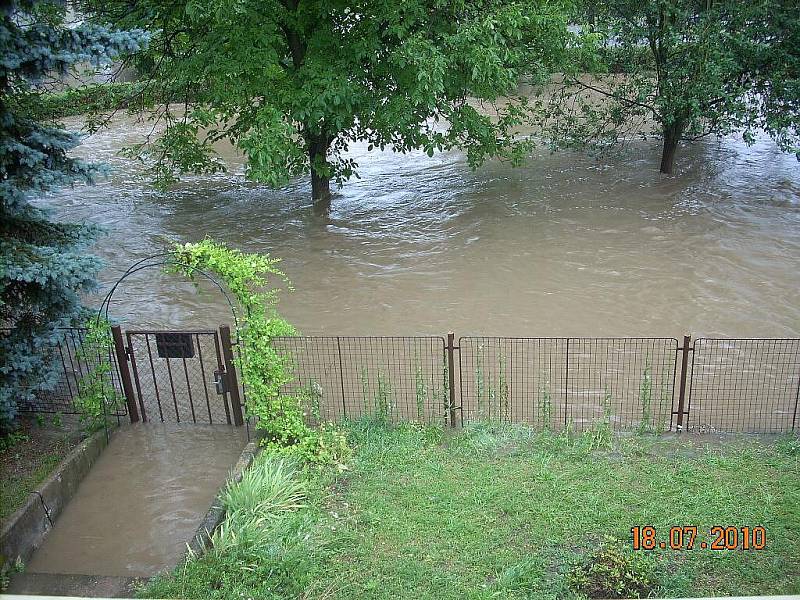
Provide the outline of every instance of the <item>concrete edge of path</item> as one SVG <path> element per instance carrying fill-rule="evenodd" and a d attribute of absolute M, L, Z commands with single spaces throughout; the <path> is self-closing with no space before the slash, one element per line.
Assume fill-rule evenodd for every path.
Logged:
<path fill-rule="evenodd" d="M 52 528 L 58 516 L 75 493 L 79 485 L 108 443 L 105 430 L 101 430 L 94 433 L 71 450 L 41 485 L 28 495 L 26 503 L 4 521 L 0 530 L 0 573 L 11 567 L 18 561 L 27 562 Z"/>
<path fill-rule="evenodd" d="M 211 506 L 196 531 L 195 535 L 187 545 L 187 549 L 182 558 L 181 562 L 185 561 L 190 555 L 201 555 L 208 547 L 211 536 L 224 518 L 225 510 L 222 504 L 222 495 L 225 489 L 230 483 L 239 482 L 242 478 L 244 472 L 251 464 L 262 448 L 256 441 L 251 441 L 244 448 L 238 460 L 232 469 L 230 474 L 220 488 Z"/>

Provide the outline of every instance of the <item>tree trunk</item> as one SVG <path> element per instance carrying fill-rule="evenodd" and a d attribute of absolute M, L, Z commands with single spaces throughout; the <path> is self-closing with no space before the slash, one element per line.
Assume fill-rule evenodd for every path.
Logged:
<path fill-rule="evenodd" d="M 323 135 L 312 140 L 309 145 L 309 151 L 312 191 L 312 198 L 315 208 L 324 207 L 330 207 L 331 196 L 330 187 L 330 178 L 327 174 L 319 171 L 327 166 L 326 158 L 330 142 L 328 138 Z"/>
<path fill-rule="evenodd" d="M 664 127 L 663 140 L 662 156 L 660 168 L 660 172 L 665 174 L 672 175 L 674 171 L 675 156 L 678 144 L 681 138 L 683 127 L 681 121 L 677 121 Z"/>

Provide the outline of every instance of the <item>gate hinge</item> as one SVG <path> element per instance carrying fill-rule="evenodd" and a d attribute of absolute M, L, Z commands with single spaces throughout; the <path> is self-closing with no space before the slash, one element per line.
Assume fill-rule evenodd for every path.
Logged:
<path fill-rule="evenodd" d="M 133 356 L 133 350 L 131 346 L 126 346 L 124 352 L 127 360 L 130 361 Z"/>

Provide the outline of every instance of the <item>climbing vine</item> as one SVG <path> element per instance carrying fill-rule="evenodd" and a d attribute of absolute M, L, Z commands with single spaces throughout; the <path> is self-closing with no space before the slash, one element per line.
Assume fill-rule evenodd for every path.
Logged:
<path fill-rule="evenodd" d="M 275 337 L 297 335 L 297 330 L 277 314 L 276 307 L 278 289 L 272 283 L 277 282 L 289 286 L 288 279 L 278 267 L 279 260 L 262 254 L 244 253 L 208 238 L 200 242 L 180 244 L 175 247 L 173 269 L 193 280 L 201 272 L 211 272 L 225 284 L 242 309 L 240 320 L 236 325 L 239 350 L 236 360 L 246 391 L 246 407 L 249 415 L 256 418 L 256 428 L 263 433 L 262 444 L 278 452 L 296 455 L 309 463 L 318 464 L 335 464 L 342 468 L 350 454 L 344 434 L 332 425 L 322 425 L 314 430 L 308 426 L 304 418 L 302 393 L 295 395 L 282 393 L 282 387 L 293 379 L 290 361 L 273 347 L 272 341 Z"/>
<path fill-rule="evenodd" d="M 112 414 L 124 404 L 124 399 L 114 386 L 111 377 L 113 368 L 110 358 L 113 345 L 110 323 L 104 319 L 91 318 L 85 323 L 86 331 L 78 357 L 87 367 L 88 371 L 77 383 L 78 392 L 72 401 L 80 416 L 80 421 L 87 432 L 97 431 L 105 426 L 108 414 Z"/>

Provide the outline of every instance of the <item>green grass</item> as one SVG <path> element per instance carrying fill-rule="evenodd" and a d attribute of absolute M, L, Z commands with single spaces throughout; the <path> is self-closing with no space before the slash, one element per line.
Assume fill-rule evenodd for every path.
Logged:
<path fill-rule="evenodd" d="M 652 525 L 665 534 L 672 525 L 696 525 L 704 532 L 714 525 L 765 526 L 768 547 L 761 551 L 659 551 L 647 553 L 660 596 L 686 596 L 800 593 L 800 451 L 796 440 L 770 446 L 751 439 L 713 448 L 693 444 L 689 436 L 679 440 L 640 436 L 614 439 L 611 449 L 592 450 L 591 436 L 568 438 L 518 427 L 479 425 L 451 437 L 439 429 L 410 426 L 391 428 L 365 421 L 349 426 L 350 439 L 357 449 L 351 471 L 340 477 L 299 472 L 306 490 L 306 507 L 269 521 L 269 544 L 256 552 L 211 553 L 178 568 L 173 576 L 157 578 L 143 594 L 150 597 L 257 598 L 560 598 L 581 597 L 568 588 L 569 573 L 609 535 L 628 541 L 633 525 Z"/>
<path fill-rule="evenodd" d="M 16 473 L 6 472 L 5 463 L 14 461 L 12 456 L 3 456 L 2 482 L 0 486 L 0 519 L 4 519 L 12 514 L 24 504 L 30 494 L 34 490 L 44 481 L 63 459 L 71 445 L 65 441 L 57 443 L 55 447 L 31 457 L 22 473 Z M 13 455 L 19 449 L 12 447 L 4 451 L 5 454 Z M 20 445 L 27 445 L 24 440 Z"/>

